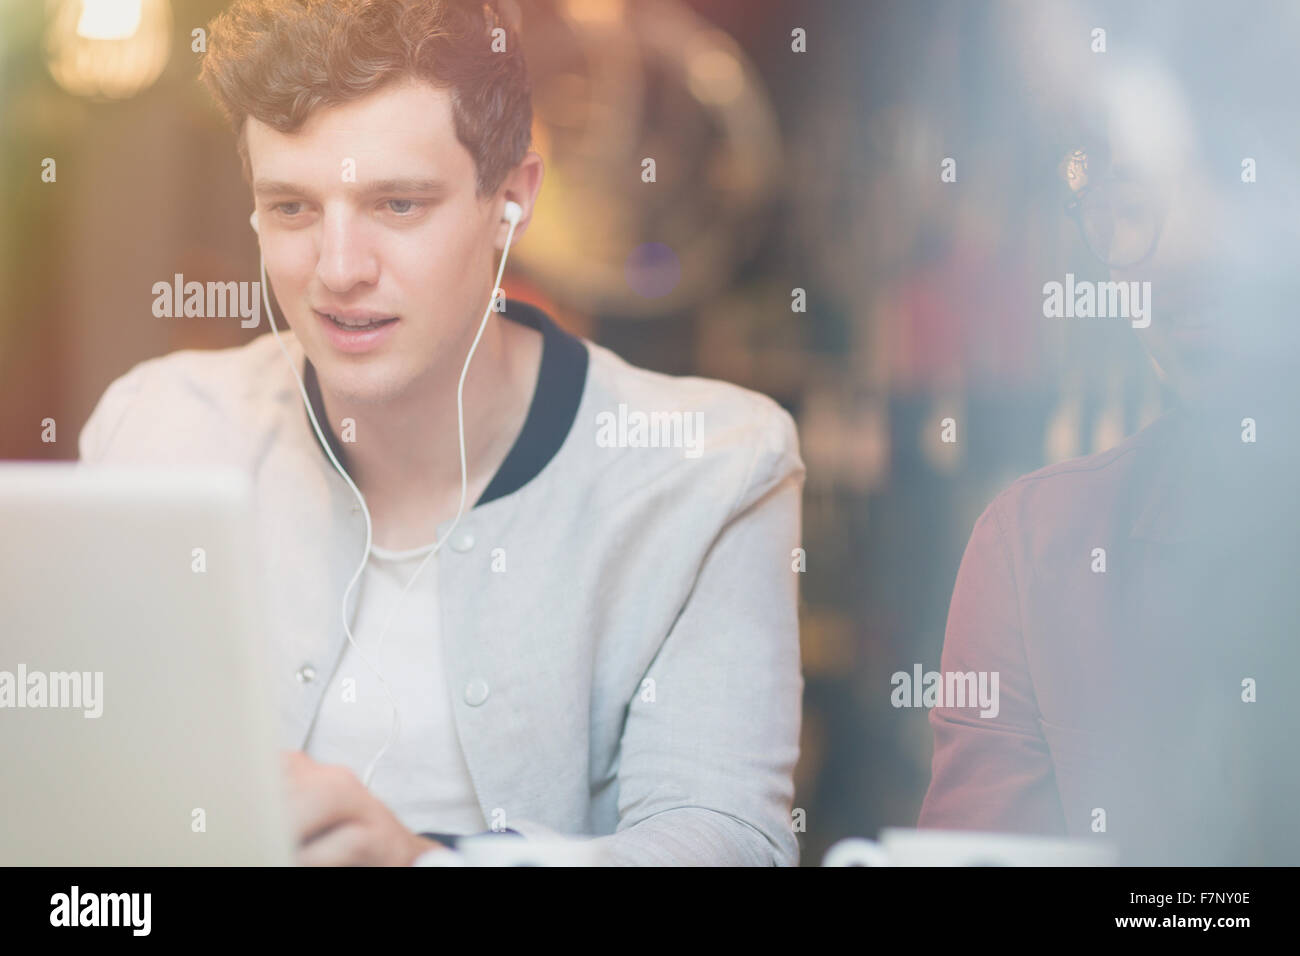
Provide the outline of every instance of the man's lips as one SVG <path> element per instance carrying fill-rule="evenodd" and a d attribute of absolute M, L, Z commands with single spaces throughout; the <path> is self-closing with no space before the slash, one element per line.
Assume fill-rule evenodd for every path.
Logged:
<path fill-rule="evenodd" d="M 397 320 L 397 316 L 387 313 L 365 310 L 347 309 L 313 308 L 319 317 L 332 321 L 338 327 L 362 329 L 371 328 Z"/>
<path fill-rule="evenodd" d="M 400 321 L 398 317 L 367 310 L 341 310 L 341 314 L 334 314 L 313 308 L 326 338 L 337 352 L 352 354 L 361 354 L 373 351 L 393 337 L 395 328 Z"/>

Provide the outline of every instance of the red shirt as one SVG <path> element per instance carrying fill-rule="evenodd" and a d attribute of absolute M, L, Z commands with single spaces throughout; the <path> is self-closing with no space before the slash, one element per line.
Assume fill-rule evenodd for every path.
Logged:
<path fill-rule="evenodd" d="M 935 707 L 930 714 L 935 743 L 931 781 L 917 826 L 1114 839 L 1127 863 L 1300 863 L 1300 829 L 1292 821 L 1300 800 L 1296 680 L 1300 678 L 1300 549 L 1297 545 L 1294 438 L 1279 440 L 1295 413 L 1268 418 L 1254 444 L 1243 442 L 1239 413 L 1198 422 L 1180 413 L 1167 415 L 1110 451 L 1045 468 L 1018 480 L 991 503 L 977 522 L 960 566 L 950 608 L 941 671 L 998 671 L 1000 700 L 997 717 L 980 717 L 979 707 Z"/>

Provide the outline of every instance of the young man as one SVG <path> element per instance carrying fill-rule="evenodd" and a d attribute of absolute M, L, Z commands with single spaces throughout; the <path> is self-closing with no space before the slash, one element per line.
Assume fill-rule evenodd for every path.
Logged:
<path fill-rule="evenodd" d="M 1299 726 L 1288 676 L 1300 666 L 1294 623 L 1300 612 L 1300 550 L 1294 476 L 1300 457 L 1295 371 L 1298 361 L 1294 144 L 1289 125 L 1274 125 L 1266 135 L 1239 121 L 1240 103 L 1184 100 L 1173 84 L 1117 84 L 1110 106 L 1109 158 L 1100 150 L 1078 151 L 1064 165 L 1084 239 L 1114 280 L 1144 299 L 1143 314 L 1112 318 L 1136 329 L 1173 401 L 1172 411 L 1109 451 L 1053 465 L 1020 479 L 995 499 L 976 523 L 952 593 L 941 672 L 997 673 L 1001 706 L 987 718 L 971 707 L 943 706 L 930 712 L 935 738 L 932 780 L 918 819 L 921 827 L 1038 833 L 1111 841 L 1125 863 L 1199 865 L 1300 863 L 1300 831 L 1293 825 L 1300 775 L 1293 757 Z M 1257 182 L 1241 177 L 1247 150 L 1271 171 Z"/>
<path fill-rule="evenodd" d="M 263 566 L 273 584 L 271 645 L 285 748 L 300 854 L 303 864 L 409 864 L 465 833 L 587 837 L 605 863 L 795 865 L 799 851 L 790 823 L 802 690 L 791 552 L 799 543 L 802 470 L 792 418 L 768 398 L 724 383 L 641 371 L 593 343 L 568 335 L 540 310 L 514 301 L 488 315 L 463 383 L 465 481 L 463 486 L 457 387 L 494 293 L 496 270 L 508 236 L 507 203 L 518 204 L 517 236 L 527 230 L 544 171 L 530 145 L 530 88 L 517 37 L 488 5 L 434 0 L 241 0 L 213 23 L 202 77 L 237 129 L 265 266 L 286 330 L 232 350 L 181 352 L 143 362 L 109 387 L 80 437 L 84 461 L 238 466 L 255 479 Z M 677 424 L 678 443 L 620 440 L 612 422 L 642 414 Z M 314 431 L 294 373 L 300 374 L 325 442 Z"/>

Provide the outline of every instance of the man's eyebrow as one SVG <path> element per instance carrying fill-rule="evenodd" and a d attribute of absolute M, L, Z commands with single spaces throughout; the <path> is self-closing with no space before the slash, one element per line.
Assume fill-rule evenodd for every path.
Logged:
<path fill-rule="evenodd" d="M 253 183 L 253 190 L 255 194 L 278 195 L 284 194 L 305 195 L 310 191 L 305 188 L 290 182 L 259 179 Z"/>
<path fill-rule="evenodd" d="M 444 181 L 435 179 L 407 178 L 393 178 L 370 182 L 362 185 L 364 191 L 370 193 L 427 193 L 444 192 L 449 189 L 449 184 Z"/>
<path fill-rule="evenodd" d="M 450 185 L 443 180 L 423 178 L 390 178 L 357 185 L 359 190 L 368 194 L 381 193 L 439 193 L 449 191 Z M 311 191 L 303 186 L 283 181 L 258 179 L 254 184 L 254 193 L 261 195 L 309 195 Z"/>

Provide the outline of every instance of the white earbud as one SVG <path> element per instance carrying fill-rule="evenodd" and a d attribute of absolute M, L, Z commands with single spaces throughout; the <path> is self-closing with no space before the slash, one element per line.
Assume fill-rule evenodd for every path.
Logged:
<path fill-rule="evenodd" d="M 249 221 L 252 228 L 255 233 L 259 233 L 258 222 L 258 215 L 256 209 L 250 214 Z"/>

